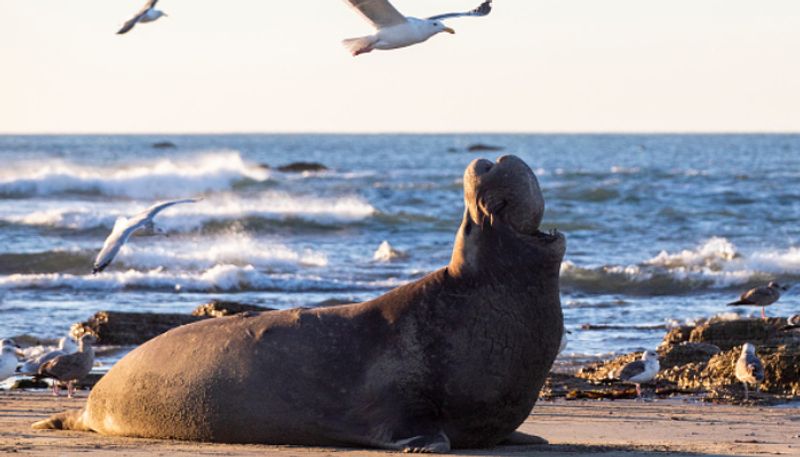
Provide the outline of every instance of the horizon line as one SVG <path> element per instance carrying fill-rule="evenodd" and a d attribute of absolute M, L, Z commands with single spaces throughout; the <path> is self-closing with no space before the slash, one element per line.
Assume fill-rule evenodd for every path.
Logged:
<path fill-rule="evenodd" d="M 577 136 L 600 135 L 625 135 L 629 136 L 682 135 L 686 136 L 693 135 L 719 136 L 726 135 L 774 135 L 779 136 L 800 135 L 800 131 L 712 131 L 606 131 L 577 130 L 573 131 L 435 131 L 380 131 L 376 132 L 318 131 L 249 131 L 169 132 L 8 132 L 0 132 L 0 137 L 13 136 L 198 136 L 271 135 L 300 136 L 304 135 L 313 136 L 378 136 L 382 135 L 393 136 L 412 135 L 416 136 L 457 135 L 487 135 L 496 136 L 503 135 L 507 136 L 516 135 L 538 135 L 547 136 L 554 135 Z"/>

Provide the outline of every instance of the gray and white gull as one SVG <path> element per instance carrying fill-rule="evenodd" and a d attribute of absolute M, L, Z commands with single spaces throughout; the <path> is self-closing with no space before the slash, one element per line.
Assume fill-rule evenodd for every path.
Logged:
<path fill-rule="evenodd" d="M 766 286 L 756 287 L 745 292 L 741 295 L 739 300 L 729 303 L 728 306 L 761 306 L 761 311 L 762 319 L 767 319 L 765 312 L 765 307 L 777 302 L 781 296 L 781 292 L 787 291 L 790 287 L 782 286 L 773 280 Z"/>
<path fill-rule="evenodd" d="M 138 23 L 147 23 L 155 21 L 164 16 L 169 16 L 162 11 L 155 9 L 158 0 L 149 0 L 139 12 L 134 17 L 127 21 L 117 33 L 118 34 L 124 34 L 128 32 Z"/>
<path fill-rule="evenodd" d="M 30 357 L 17 367 L 17 373 L 21 375 L 27 375 L 32 376 L 37 375 L 40 367 L 45 363 L 59 356 L 73 353 L 77 351 L 78 347 L 70 337 L 61 337 L 57 347 L 43 347 L 42 350 Z"/>
<path fill-rule="evenodd" d="M 151 234 L 160 232 L 155 226 L 153 219 L 160 212 L 167 208 L 177 204 L 192 203 L 199 201 L 201 199 L 184 199 L 162 202 L 158 203 L 152 206 L 130 218 L 126 218 L 122 217 L 118 218 L 112 231 L 105 241 L 103 247 L 97 256 L 93 268 L 93 274 L 103 271 L 112 261 L 122 247 L 128 240 L 133 233 L 141 229 L 144 229 Z"/>
<path fill-rule="evenodd" d="M 491 11 L 492 0 L 487 0 L 472 11 L 442 14 L 422 19 L 403 15 L 387 0 L 344 0 L 376 29 L 376 34 L 343 40 L 344 46 L 355 56 L 377 50 L 385 50 L 405 47 L 426 41 L 433 36 L 441 32 L 456 33 L 453 29 L 445 25 L 442 21 L 447 19 L 461 17 L 478 17 L 488 15 Z"/>
<path fill-rule="evenodd" d="M 16 374 L 16 368 L 18 363 L 17 352 L 19 350 L 19 346 L 11 339 L 2 339 L 0 342 L 0 382 Z"/>
<path fill-rule="evenodd" d="M 641 388 L 641 384 L 651 382 L 658 373 L 660 368 L 657 352 L 650 350 L 644 352 L 640 360 L 633 361 L 625 365 L 620 371 L 617 377 L 621 381 L 635 384 L 638 399 L 642 399 Z"/>
<path fill-rule="evenodd" d="M 735 376 L 743 384 L 745 393 L 744 398 L 746 401 L 749 397 L 749 392 L 748 385 L 755 385 L 757 392 L 760 383 L 764 381 L 764 368 L 762 363 L 755 352 L 755 346 L 750 343 L 745 343 L 742 347 L 741 353 L 735 366 Z"/>
<path fill-rule="evenodd" d="M 94 363 L 95 353 L 92 345 L 97 341 L 93 335 L 89 334 L 85 334 L 80 339 L 78 343 L 78 351 L 72 354 L 66 354 L 58 356 L 39 367 L 37 376 L 41 378 L 50 378 L 54 379 L 53 386 L 53 394 L 58 397 L 59 388 L 58 386 L 59 382 L 63 382 L 67 383 L 68 395 L 71 398 L 73 394 L 75 382 L 79 381 L 88 375 Z"/>

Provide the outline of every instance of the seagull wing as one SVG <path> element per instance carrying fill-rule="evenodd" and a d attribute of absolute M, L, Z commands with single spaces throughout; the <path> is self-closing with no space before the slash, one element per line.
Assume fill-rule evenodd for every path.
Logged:
<path fill-rule="evenodd" d="M 408 21 L 406 17 L 399 12 L 388 0 L 345 0 L 352 8 L 356 10 L 369 22 L 377 29 L 402 24 Z"/>
<path fill-rule="evenodd" d="M 131 30 L 141 18 L 144 14 L 145 13 L 140 13 L 135 16 L 131 19 L 127 21 L 117 33 L 118 34 L 124 34 Z"/>
<path fill-rule="evenodd" d="M 620 372 L 618 376 L 619 379 L 625 381 L 637 376 L 645 372 L 646 368 L 645 363 L 640 360 L 636 360 L 625 365 Z"/>
<path fill-rule="evenodd" d="M 149 0 L 137 14 L 132 18 L 126 22 L 123 26 L 116 34 L 124 34 L 131 30 L 139 21 L 142 17 L 149 10 L 153 8 L 159 0 Z"/>
<path fill-rule="evenodd" d="M 200 199 L 192 198 L 194 199 L 184 199 L 168 201 L 164 202 L 160 202 L 150 207 L 136 216 L 135 219 L 143 218 L 144 219 L 150 220 L 155 217 L 158 213 L 167 208 L 176 204 L 193 203 L 200 201 Z"/>
<path fill-rule="evenodd" d="M 120 217 L 118 218 L 112 231 L 105 241 L 103 247 L 95 259 L 94 268 L 95 273 L 103 270 L 108 266 L 128 239 L 133 233 L 144 225 L 144 221 Z"/>
<path fill-rule="evenodd" d="M 91 354 L 86 352 L 80 352 L 72 354 L 62 355 L 47 362 L 40 366 L 38 372 L 40 376 L 54 378 L 62 381 L 77 380 L 85 376 L 91 369 L 93 358 Z"/>
<path fill-rule="evenodd" d="M 777 291 L 769 287 L 757 287 L 746 292 L 741 296 L 741 300 L 760 305 L 768 305 L 777 301 L 780 295 Z"/>
<path fill-rule="evenodd" d="M 441 20 L 458 17 L 469 17 L 467 16 L 479 17 L 488 15 L 491 12 L 492 8 L 491 6 L 492 0 L 486 0 L 480 5 L 476 8 L 467 12 L 447 13 L 429 17 L 428 20 Z"/>

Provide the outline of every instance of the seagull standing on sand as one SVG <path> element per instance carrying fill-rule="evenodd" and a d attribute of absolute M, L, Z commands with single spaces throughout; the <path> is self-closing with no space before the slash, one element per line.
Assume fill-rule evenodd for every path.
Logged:
<path fill-rule="evenodd" d="M 756 392 L 759 385 L 764 379 L 764 370 L 762 362 L 757 356 L 755 352 L 755 347 L 749 343 L 745 343 L 742 347 L 741 354 L 735 366 L 735 377 L 744 385 L 745 395 L 744 399 L 748 401 L 749 395 L 748 384 L 756 385 Z"/>
<path fill-rule="evenodd" d="M 456 33 L 453 29 L 445 26 L 441 20 L 458 17 L 473 16 L 487 16 L 491 11 L 491 0 L 486 0 L 478 7 L 468 12 L 443 14 L 423 19 L 403 16 L 388 0 L 345 0 L 350 6 L 356 10 L 376 29 L 376 33 L 372 35 L 344 40 L 342 44 L 355 56 L 370 52 L 376 49 L 383 50 L 400 48 L 420 43 L 441 32 Z"/>
<path fill-rule="evenodd" d="M 159 212 L 173 205 L 187 203 L 194 203 L 201 199 L 184 199 L 158 203 L 141 212 L 129 219 L 122 217 L 118 218 L 112 231 L 105 241 L 102 249 L 99 253 L 95 261 L 93 269 L 93 274 L 103 271 L 112 261 L 122 247 L 128 240 L 131 235 L 138 230 L 144 228 L 151 234 L 164 232 L 157 229 L 154 224 L 153 219 Z"/>
<path fill-rule="evenodd" d="M 127 21 L 117 33 L 118 34 L 124 34 L 131 30 L 137 23 L 146 23 L 155 21 L 164 16 L 169 16 L 162 11 L 154 9 L 158 0 L 149 0 L 141 10 L 134 17 Z"/>
<path fill-rule="evenodd" d="M 18 361 L 17 354 L 19 347 L 13 340 L 8 339 L 0 340 L 0 382 L 16 374 L 16 369 Z"/>
<path fill-rule="evenodd" d="M 89 374 L 93 365 L 95 354 L 92 346 L 97 340 L 92 334 L 85 334 L 80 339 L 78 343 L 78 349 L 77 353 L 61 355 L 47 362 L 40 367 L 38 373 L 38 377 L 43 378 L 53 378 L 53 392 L 55 396 L 59 396 L 59 390 L 58 386 L 59 382 L 67 382 L 68 396 L 70 399 L 74 392 L 74 383 L 82 379 Z"/>
<path fill-rule="evenodd" d="M 641 399 L 642 397 L 640 384 L 647 383 L 653 380 L 660 370 L 660 366 L 657 353 L 654 351 L 649 350 L 644 352 L 640 360 L 633 361 L 625 365 L 619 372 L 618 379 L 622 381 L 635 384 L 637 393 L 637 399 Z"/>
<path fill-rule="evenodd" d="M 772 280 L 768 285 L 751 289 L 743 293 L 738 301 L 728 303 L 728 306 L 761 306 L 762 313 L 762 319 L 767 319 L 765 312 L 765 307 L 775 303 L 781 296 L 781 291 L 787 291 L 790 287 L 781 286 L 776 282 Z"/>
<path fill-rule="evenodd" d="M 40 367 L 45 363 L 59 356 L 74 353 L 78 348 L 70 337 L 62 337 L 57 348 L 50 350 L 46 350 L 34 357 L 27 360 L 17 368 L 17 373 L 23 375 L 37 375 Z"/>

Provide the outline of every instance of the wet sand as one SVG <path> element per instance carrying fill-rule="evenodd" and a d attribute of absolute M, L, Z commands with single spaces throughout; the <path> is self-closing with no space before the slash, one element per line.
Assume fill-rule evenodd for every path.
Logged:
<path fill-rule="evenodd" d="M 540 402 L 519 430 L 548 438 L 551 444 L 544 446 L 503 446 L 488 450 L 454 451 L 453 455 L 496 455 L 503 456 L 532 455 L 541 456 L 619 455 L 623 451 L 627 457 L 651 456 L 668 452 L 678 455 L 800 455 L 800 408 L 769 408 L 699 404 L 675 400 L 662 400 L 646 403 L 631 401 L 560 401 Z M 183 456 L 189 455 L 263 456 L 268 455 L 313 457 L 334 455 L 363 456 L 386 455 L 388 451 L 339 448 L 312 448 L 291 446 L 233 445 L 106 437 L 90 433 L 31 430 L 30 424 L 55 412 L 83 406 L 87 392 L 80 392 L 76 399 L 54 398 L 46 392 L 5 392 L 0 392 L 0 454 L 48 456 L 81 455 Z"/>

